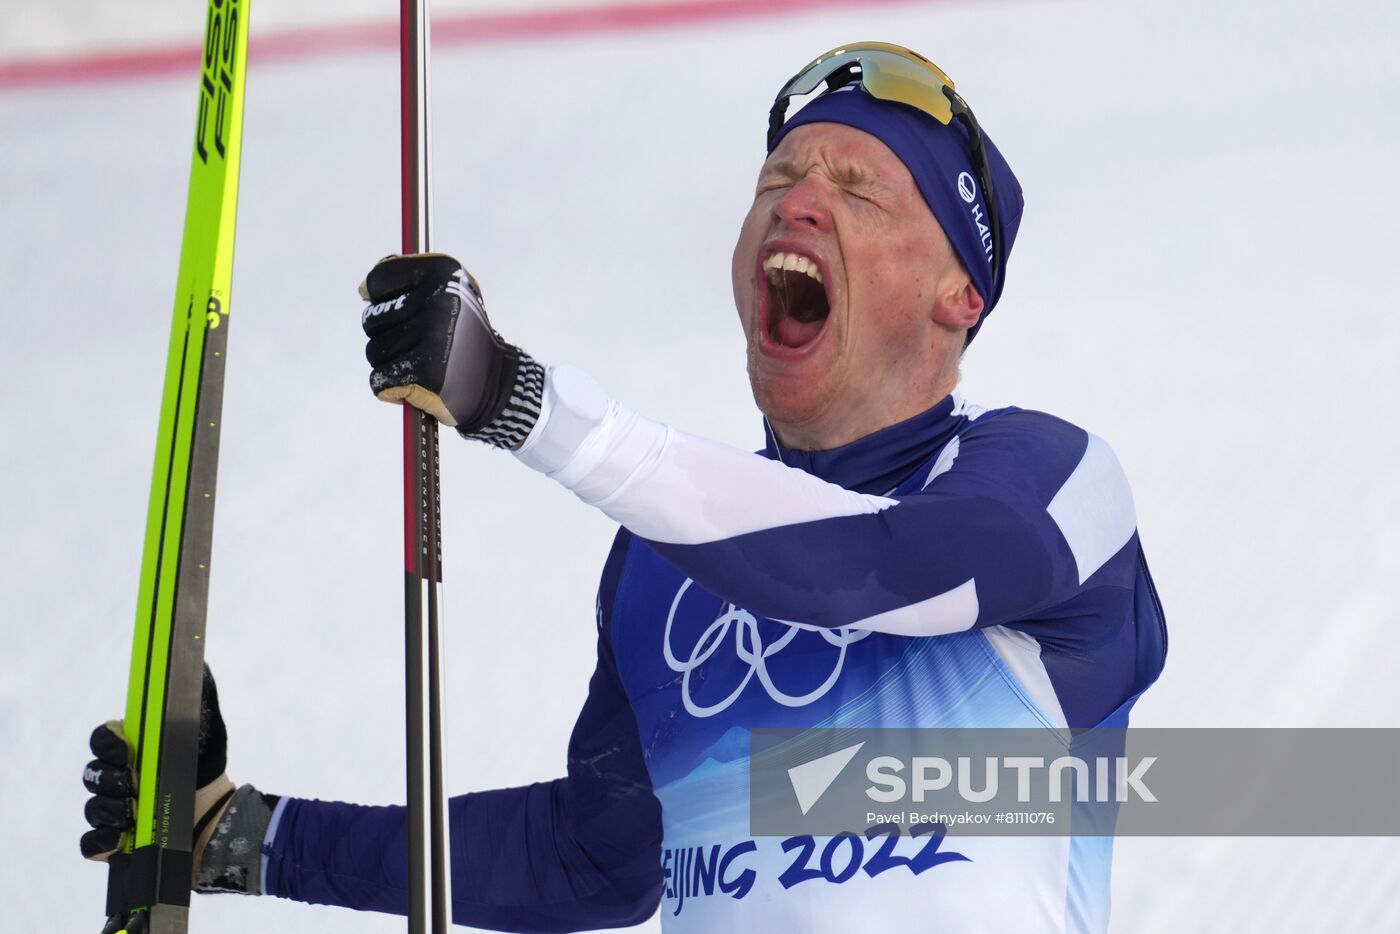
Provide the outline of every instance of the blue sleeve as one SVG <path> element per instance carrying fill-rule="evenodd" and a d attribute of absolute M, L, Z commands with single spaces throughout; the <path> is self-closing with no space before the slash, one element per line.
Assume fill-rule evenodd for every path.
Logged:
<path fill-rule="evenodd" d="M 651 917 L 659 903 L 661 815 L 643 759 L 635 719 L 619 678 L 609 636 L 613 596 L 629 536 L 620 534 L 607 563 L 598 602 L 598 662 L 569 744 L 567 777 L 532 785 L 456 796 L 449 801 L 453 922 L 494 930 L 560 932 L 632 925 Z M 290 798 L 265 856 L 266 893 L 307 902 L 406 914 L 407 858 L 406 809 L 398 806 L 378 807 Z"/>
<path fill-rule="evenodd" d="M 1115 457 L 1102 441 L 1070 424 L 1039 412 L 1012 411 L 971 425 L 929 471 L 922 489 L 893 497 L 878 511 L 818 518 L 701 543 L 653 543 L 661 554 L 700 584 L 753 611 L 777 619 L 823 627 L 855 626 L 908 635 L 928 635 L 1011 622 L 1071 599 L 1093 574 L 1132 541 L 1136 527 L 1130 491 Z"/>

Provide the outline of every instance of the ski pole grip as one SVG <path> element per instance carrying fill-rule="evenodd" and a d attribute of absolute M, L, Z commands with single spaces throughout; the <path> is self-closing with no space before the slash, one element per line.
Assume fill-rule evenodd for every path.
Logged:
<path fill-rule="evenodd" d="M 106 911 L 109 916 L 155 905 L 189 906 L 191 899 L 191 881 L 193 873 L 193 854 L 187 851 L 153 845 L 137 847 L 130 853 L 115 853 L 108 858 L 109 870 Z"/>

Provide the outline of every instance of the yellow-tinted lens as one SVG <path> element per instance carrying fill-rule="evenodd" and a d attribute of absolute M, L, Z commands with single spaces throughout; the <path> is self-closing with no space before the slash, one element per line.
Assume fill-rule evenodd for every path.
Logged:
<path fill-rule="evenodd" d="M 924 112 L 946 125 L 953 120 L 951 104 L 943 91 L 944 87 L 954 87 L 935 66 L 886 52 L 861 53 L 861 83 L 871 95 L 881 99 L 906 104 Z"/>

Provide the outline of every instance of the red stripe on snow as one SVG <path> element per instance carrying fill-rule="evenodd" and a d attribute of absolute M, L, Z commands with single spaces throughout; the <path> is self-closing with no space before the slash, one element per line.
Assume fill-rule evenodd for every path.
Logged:
<path fill-rule="evenodd" d="M 434 47 L 658 29 L 821 10 L 912 4 L 920 0 L 681 0 L 638 4 L 615 3 L 589 7 L 532 10 L 520 12 L 462 13 L 436 16 L 431 27 Z M 203 47 L 198 42 L 0 61 L 0 90 L 143 79 L 193 74 Z M 387 52 L 397 50 L 398 26 L 394 21 L 351 24 L 335 24 L 260 34 L 255 29 L 250 38 L 250 60 L 260 63 L 294 61 L 354 52 Z"/>

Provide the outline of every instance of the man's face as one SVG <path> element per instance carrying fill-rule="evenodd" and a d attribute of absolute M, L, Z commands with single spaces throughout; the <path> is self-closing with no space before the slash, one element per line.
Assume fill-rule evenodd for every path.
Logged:
<path fill-rule="evenodd" d="M 804 448 L 825 448 L 845 443 L 922 411 L 948 391 L 944 362 L 954 341 L 961 348 L 960 319 L 948 317 L 940 299 L 966 288 L 967 276 L 905 166 L 885 144 L 866 132 L 834 123 L 814 123 L 792 130 L 762 166 L 753 204 L 743 224 L 733 257 L 732 276 L 736 304 L 747 341 L 748 370 L 755 399 L 785 443 Z"/>

